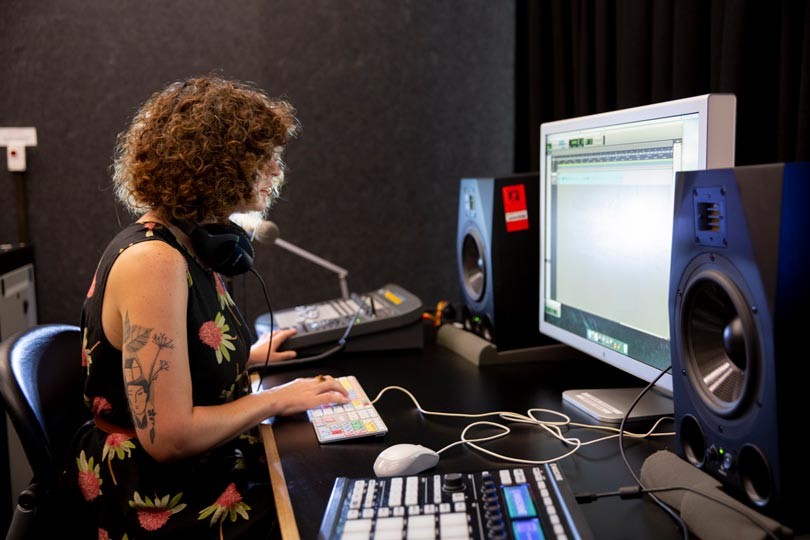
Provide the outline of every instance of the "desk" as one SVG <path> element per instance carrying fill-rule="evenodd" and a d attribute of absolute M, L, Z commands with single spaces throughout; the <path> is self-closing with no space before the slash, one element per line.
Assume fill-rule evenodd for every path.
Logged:
<path fill-rule="evenodd" d="M 270 374 L 265 379 L 265 386 L 274 386 L 295 378 L 323 373 L 334 376 L 355 375 L 372 400 L 384 386 L 395 385 L 408 389 L 426 410 L 473 413 L 502 410 L 524 413 L 531 407 L 544 407 L 564 412 L 577 422 L 592 423 L 588 417 L 561 401 L 562 390 L 574 388 L 639 385 L 639 381 L 597 361 L 585 358 L 549 363 L 514 364 L 479 368 L 451 352 L 429 342 L 422 351 L 342 354 L 308 369 Z M 336 477 L 373 477 L 372 465 L 378 453 L 390 445 L 407 442 L 424 445 L 437 450 L 459 439 L 462 428 L 473 420 L 420 415 L 405 393 L 389 390 L 375 405 L 389 428 L 387 436 L 320 445 L 305 415 L 278 418 L 262 428 L 272 477 L 283 474 L 287 486 L 277 486 L 277 503 L 285 539 L 295 538 L 296 531 L 304 540 L 315 539 Z M 648 498 L 626 500 L 610 497 L 581 506 L 597 539 L 682 538 L 681 533 L 670 517 Z M 577 454 L 558 462 L 575 492 L 606 492 L 634 483 L 622 460 L 615 440 L 580 449 Z M 486 444 L 489 450 L 527 459 L 548 459 L 564 452 L 564 446 L 539 428 L 513 424 L 510 436 Z M 426 472 L 439 474 L 510 467 L 507 463 L 460 445 L 444 452 L 436 468 Z M 637 475 L 645 458 L 657 449 L 672 449 L 674 438 L 666 437 L 648 441 L 625 441 L 626 454 Z M 581 433 L 583 439 L 597 438 L 600 432 L 572 429 L 571 434 Z M 286 511 L 290 504 L 295 519 Z"/>

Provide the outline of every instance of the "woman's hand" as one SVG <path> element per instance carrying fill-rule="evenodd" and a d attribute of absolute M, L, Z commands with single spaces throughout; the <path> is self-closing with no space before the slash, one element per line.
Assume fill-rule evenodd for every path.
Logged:
<path fill-rule="evenodd" d="M 320 375 L 312 378 L 299 378 L 285 384 L 271 388 L 264 392 L 271 393 L 274 400 L 274 408 L 279 415 L 291 415 L 329 403 L 342 404 L 349 402 L 348 393 L 342 384 L 329 375 Z"/>
<path fill-rule="evenodd" d="M 248 366 L 258 365 L 262 365 L 266 362 L 268 343 L 271 349 L 270 363 L 288 360 L 296 357 L 297 353 L 293 350 L 278 351 L 278 349 L 288 338 L 296 333 L 295 328 L 284 330 L 278 330 L 272 333 L 272 339 L 270 339 L 271 334 L 264 334 L 252 345 L 248 362 Z"/>

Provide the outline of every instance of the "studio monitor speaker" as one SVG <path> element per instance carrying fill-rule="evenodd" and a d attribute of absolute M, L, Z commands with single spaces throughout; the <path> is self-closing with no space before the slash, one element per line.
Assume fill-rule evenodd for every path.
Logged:
<path fill-rule="evenodd" d="M 494 343 L 500 352 L 557 343 L 539 332 L 538 306 L 539 302 L 539 176 L 536 172 L 518 175 L 493 178 L 466 178 L 461 180 L 458 216 L 457 245 L 457 260 L 462 302 L 462 318 L 465 328 Z"/>
<path fill-rule="evenodd" d="M 808 528 L 806 481 L 810 478 L 807 453 L 802 444 L 810 385 L 808 350 L 810 294 L 810 163 L 789 163 L 678 173 L 670 281 L 670 311 L 673 389 L 678 451 L 683 458 L 720 480 L 725 488 L 747 503 L 797 530 Z"/>

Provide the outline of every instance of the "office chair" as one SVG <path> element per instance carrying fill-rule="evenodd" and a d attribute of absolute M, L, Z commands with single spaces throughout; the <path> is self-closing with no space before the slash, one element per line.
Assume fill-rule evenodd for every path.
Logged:
<path fill-rule="evenodd" d="M 34 476 L 27 488 L 20 492 L 6 539 L 10 540 L 47 537 L 49 528 L 61 526 L 62 534 L 76 524 L 58 517 L 67 510 L 62 502 L 61 469 L 71 437 L 81 424 L 90 419 L 90 413 L 83 403 L 81 380 L 81 342 L 80 329 L 76 326 L 57 324 L 43 324 L 15 333 L 0 343 L 0 391 L 10 419 L 18 435 Z"/>

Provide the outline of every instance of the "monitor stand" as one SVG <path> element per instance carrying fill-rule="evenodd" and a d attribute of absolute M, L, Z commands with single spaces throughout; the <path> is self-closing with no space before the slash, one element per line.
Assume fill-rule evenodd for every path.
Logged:
<path fill-rule="evenodd" d="M 563 392 L 563 401 L 572 405 L 601 422 L 615 424 L 619 424 L 630 406 L 644 388 L 606 388 L 602 389 L 568 390 Z M 649 420 L 654 420 L 664 416 L 673 416 L 673 401 L 671 395 L 667 395 L 656 387 L 652 387 L 635 406 L 626 422 Z"/>

